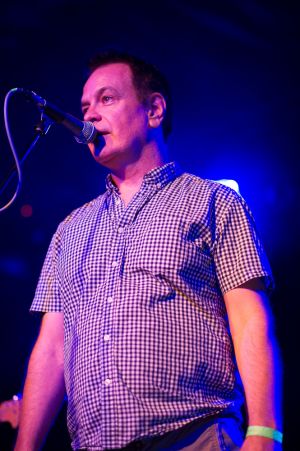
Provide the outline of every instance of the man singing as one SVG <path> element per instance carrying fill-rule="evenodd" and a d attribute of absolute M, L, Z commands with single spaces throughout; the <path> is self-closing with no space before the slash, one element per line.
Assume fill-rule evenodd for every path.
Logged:
<path fill-rule="evenodd" d="M 31 356 L 25 385 L 20 427 L 15 451 L 32 451 L 40 448 L 66 393 L 68 400 L 68 425 L 74 450 L 102 451 L 115 449 L 132 450 L 222 450 L 265 451 L 281 449 L 280 380 L 279 362 L 267 294 L 272 285 L 271 272 L 250 212 L 243 199 L 229 188 L 183 172 L 169 159 L 166 141 L 171 129 L 171 101 L 167 81 L 155 67 L 127 54 L 108 52 L 95 57 L 91 65 L 90 74 L 83 88 L 82 105 L 84 120 L 91 121 L 99 132 L 98 138 L 89 147 L 94 159 L 109 170 L 105 193 L 71 213 L 58 227 L 48 251 L 31 309 L 43 314 L 40 332 Z M 241 427 L 241 406 L 245 402 L 248 427 L 246 437 Z"/>

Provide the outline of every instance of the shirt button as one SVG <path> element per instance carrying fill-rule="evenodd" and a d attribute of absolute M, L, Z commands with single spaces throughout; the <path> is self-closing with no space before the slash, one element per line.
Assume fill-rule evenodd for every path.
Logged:
<path fill-rule="evenodd" d="M 105 334 L 103 338 L 104 338 L 104 341 L 109 341 L 110 339 L 110 335 L 109 334 Z"/>
<path fill-rule="evenodd" d="M 117 261 L 113 261 L 112 264 L 113 269 L 114 268 L 118 266 L 118 262 Z"/>
<path fill-rule="evenodd" d="M 110 296 L 107 298 L 107 302 L 111 303 L 112 301 L 113 303 L 113 297 Z"/>
<path fill-rule="evenodd" d="M 104 384 L 107 386 L 109 386 L 112 382 L 112 380 L 108 378 L 104 380 Z"/>
<path fill-rule="evenodd" d="M 116 205 L 119 205 L 121 201 L 120 198 L 117 198 L 116 201 Z"/>
<path fill-rule="evenodd" d="M 119 233 L 123 233 L 124 231 L 124 227 L 119 227 L 118 230 Z"/>

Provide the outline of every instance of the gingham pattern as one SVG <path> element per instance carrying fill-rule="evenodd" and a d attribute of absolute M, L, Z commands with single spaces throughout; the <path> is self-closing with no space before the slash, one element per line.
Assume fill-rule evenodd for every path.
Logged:
<path fill-rule="evenodd" d="M 231 189 L 189 174 L 182 174 L 173 162 L 153 170 L 145 176 L 141 188 L 126 209 L 109 177 L 107 181 L 107 191 L 96 199 L 73 212 L 59 227 L 52 240 L 43 268 L 31 310 L 44 312 L 63 311 L 65 327 L 65 378 L 69 402 L 68 421 L 74 449 L 100 450 L 121 447 L 135 439 L 163 433 L 179 427 L 194 419 L 220 412 L 239 405 L 235 367 L 222 293 L 234 288 L 253 278 L 264 277 L 268 286 L 272 280 L 269 266 L 256 232 L 251 214 L 243 199 Z"/>

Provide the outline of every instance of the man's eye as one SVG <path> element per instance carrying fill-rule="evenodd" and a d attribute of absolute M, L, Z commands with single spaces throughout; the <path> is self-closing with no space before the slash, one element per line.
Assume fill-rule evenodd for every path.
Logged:
<path fill-rule="evenodd" d="M 109 103 L 111 103 L 113 99 L 113 97 L 108 95 L 106 95 L 102 97 L 102 102 L 106 104 Z"/>

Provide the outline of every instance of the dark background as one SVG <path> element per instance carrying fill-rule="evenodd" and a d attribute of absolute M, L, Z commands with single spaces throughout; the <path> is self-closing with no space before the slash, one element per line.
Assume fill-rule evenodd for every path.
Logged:
<path fill-rule="evenodd" d="M 80 117 L 80 98 L 87 62 L 93 54 L 108 47 L 129 51 L 159 66 L 170 80 L 174 98 L 174 129 L 170 142 L 171 155 L 188 171 L 204 177 L 216 180 L 223 178 L 235 179 L 253 212 L 275 275 L 277 287 L 272 302 L 284 364 L 285 450 L 299 450 L 299 379 L 298 370 L 299 348 L 299 244 L 300 212 L 299 141 L 300 80 L 299 65 L 300 35 L 298 2 L 236 1 L 153 0 L 149 2 L 117 2 L 53 0 L 31 2 L 13 1 L 0 7 L 1 103 L 9 90 L 17 86 L 31 89 L 68 112 Z M 0 259 L 1 313 L 0 338 L 1 348 L 0 401 L 6 400 L 22 389 L 27 360 L 39 327 L 39 321 L 28 313 L 41 267 L 50 239 L 58 224 L 69 212 L 103 191 L 105 173 L 92 159 L 86 146 L 78 145 L 67 131 L 59 126 L 54 126 L 23 164 L 23 186 L 16 202 L 0 215 Z M 15 94 L 9 103 L 10 126 L 21 156 L 31 141 L 38 114 L 34 107 Z M 44 449 L 67 450 L 68 444 L 62 413 Z M 0 131 L 0 172 L 2 180 L 13 162 L 6 136 L 4 124 L 1 120 Z M 11 449 L 8 443 L 13 433 L 9 426 L 2 424 L 0 431 L 0 451 Z M 8 198 L 9 190 L 0 197 L 2 206 Z M 27 217 L 24 206 L 30 205 L 33 213 Z"/>

